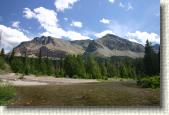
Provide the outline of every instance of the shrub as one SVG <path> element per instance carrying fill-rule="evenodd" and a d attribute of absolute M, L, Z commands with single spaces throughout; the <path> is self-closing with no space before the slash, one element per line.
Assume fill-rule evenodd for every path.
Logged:
<path fill-rule="evenodd" d="M 16 92 L 15 94 L 15 91 L 14 87 L 4 84 L 0 83 L 0 105 L 4 105 L 5 104 L 11 99 L 15 96 Z"/>
<path fill-rule="evenodd" d="M 152 76 L 154 77 L 149 77 L 139 78 L 137 81 L 137 85 L 138 85 L 144 88 L 159 88 L 160 86 L 160 77 L 158 76 Z"/>

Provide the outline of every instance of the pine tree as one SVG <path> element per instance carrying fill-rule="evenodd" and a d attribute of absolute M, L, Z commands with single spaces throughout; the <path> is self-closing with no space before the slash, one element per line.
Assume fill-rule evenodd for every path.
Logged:
<path fill-rule="evenodd" d="M 128 71 L 126 66 L 124 65 L 120 67 L 120 76 L 121 78 L 128 77 Z"/>
<path fill-rule="evenodd" d="M 30 64 L 29 64 L 27 56 L 27 51 L 25 51 L 25 54 L 23 62 L 24 60 L 23 64 L 24 62 L 24 74 L 28 75 L 29 73 Z"/>
<path fill-rule="evenodd" d="M 159 46 L 158 58 L 158 72 L 160 75 L 160 48 Z"/>
<path fill-rule="evenodd" d="M 156 70 L 157 66 L 156 63 L 157 65 L 156 61 L 157 63 L 157 58 L 155 57 L 157 57 L 155 53 L 152 48 L 151 44 L 147 39 L 145 47 L 144 63 L 144 64 L 146 76 L 147 75 L 151 76 L 157 73 L 157 68 Z"/>
<path fill-rule="evenodd" d="M 45 61 L 46 65 L 46 69 L 47 75 L 52 75 L 53 73 L 53 65 L 52 60 L 51 60 L 48 58 L 47 57 Z"/>
<path fill-rule="evenodd" d="M 64 66 L 65 74 L 69 76 L 69 77 L 73 77 L 74 74 L 73 65 L 74 67 L 73 62 L 73 56 L 69 55 L 68 54 L 65 58 L 64 62 Z"/>
<path fill-rule="evenodd" d="M 5 54 L 4 48 L 2 48 L 1 51 L 0 56 L 4 56 Z"/>
<path fill-rule="evenodd" d="M 88 56 L 86 62 L 87 60 L 86 65 L 86 71 L 89 76 L 89 78 L 96 79 L 101 79 L 102 78 L 101 73 L 100 67 L 99 66 L 97 62 L 93 56 L 91 55 Z"/>
<path fill-rule="evenodd" d="M 114 66 L 112 62 L 111 61 L 107 61 L 106 64 L 107 71 L 107 75 L 110 79 L 111 78 L 115 76 L 119 76 L 116 74 L 118 73 L 116 68 Z"/>
<path fill-rule="evenodd" d="M 108 78 L 108 74 L 107 69 L 105 65 L 105 62 L 100 62 L 99 64 L 101 72 L 101 74 L 103 79 L 107 79 Z"/>
<path fill-rule="evenodd" d="M 15 50 L 13 49 L 10 56 L 9 60 L 10 64 L 14 58 L 15 54 Z"/>
<path fill-rule="evenodd" d="M 85 68 L 82 56 L 78 55 L 76 58 L 76 69 L 75 74 L 81 78 L 85 78 L 86 76 Z"/>

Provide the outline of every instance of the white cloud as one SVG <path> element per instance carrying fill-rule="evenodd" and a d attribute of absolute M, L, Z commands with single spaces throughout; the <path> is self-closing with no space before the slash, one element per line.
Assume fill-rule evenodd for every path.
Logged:
<path fill-rule="evenodd" d="M 123 8 L 127 11 L 133 10 L 134 9 L 132 5 L 130 4 L 132 3 L 127 2 L 129 3 L 125 4 L 121 2 L 119 3 L 119 7 Z"/>
<path fill-rule="evenodd" d="M 38 20 L 42 27 L 46 28 L 46 26 L 57 26 L 58 19 L 57 18 L 57 13 L 52 10 L 47 9 L 43 7 L 39 7 L 39 8 L 34 9 L 35 16 L 33 17 L 36 18 Z"/>
<path fill-rule="evenodd" d="M 83 25 L 82 22 L 78 21 L 73 21 L 70 25 L 75 27 L 82 28 Z"/>
<path fill-rule="evenodd" d="M 55 0 L 55 6 L 58 11 L 65 11 L 63 10 L 72 8 L 73 4 L 77 2 L 78 1 L 80 0 Z"/>
<path fill-rule="evenodd" d="M 110 24 L 111 21 L 108 19 L 102 18 L 100 21 L 101 23 L 106 24 Z"/>
<path fill-rule="evenodd" d="M 90 39 L 90 38 L 79 33 L 74 31 L 67 31 L 60 27 L 59 26 L 58 22 L 57 13 L 55 11 L 47 9 L 43 7 L 38 7 L 40 8 L 37 8 L 32 11 L 29 8 L 29 12 L 32 12 L 30 13 L 25 13 L 26 12 L 28 8 L 24 12 L 24 14 L 26 18 L 29 19 L 33 18 L 36 19 L 45 30 L 45 32 L 43 32 L 39 35 L 50 36 L 57 38 L 67 37 L 68 38 L 71 40 L 77 40 L 86 39 Z M 77 27 L 82 27 L 82 23 L 81 22 L 77 22 L 73 25 Z M 27 14 L 34 14 L 28 18 Z"/>
<path fill-rule="evenodd" d="M 67 21 L 68 21 L 68 18 L 65 17 L 64 20 Z"/>
<path fill-rule="evenodd" d="M 29 34 L 31 33 L 27 30 L 20 27 L 20 21 L 16 21 L 12 22 L 12 23 L 11 27 L 18 30 L 19 31 Z"/>
<path fill-rule="evenodd" d="M 115 33 L 111 30 L 105 30 L 99 33 L 97 33 L 94 35 L 98 38 L 100 38 L 108 34 L 114 34 L 115 36 Z"/>
<path fill-rule="evenodd" d="M 47 9 L 43 7 L 38 7 L 40 8 L 36 8 L 32 11 L 28 8 L 24 8 L 26 9 L 22 12 L 24 12 L 24 16 L 28 19 L 35 18 L 33 19 L 37 19 L 41 26 L 42 27 L 47 31 L 54 31 L 55 27 L 59 26 L 57 24 L 58 20 L 57 17 L 57 13 L 55 11 Z M 32 15 L 27 15 L 30 14 Z M 28 14 L 27 12 L 28 10 Z"/>
<path fill-rule="evenodd" d="M 112 31 L 117 35 L 121 37 L 125 37 L 123 36 L 128 32 L 132 31 L 132 30 L 136 28 L 132 25 L 132 27 L 131 29 L 131 25 L 125 25 L 121 23 L 117 22 L 119 21 L 113 20 L 112 20 L 111 24 L 109 24 L 107 28 Z"/>
<path fill-rule="evenodd" d="M 15 21 L 11 23 L 13 24 L 11 26 L 14 28 L 19 29 L 20 28 L 20 24 L 19 26 L 20 22 L 19 21 Z"/>
<path fill-rule="evenodd" d="M 79 40 L 92 39 L 87 36 L 85 36 L 77 32 L 73 31 L 67 31 L 67 36 L 66 37 L 70 38 L 72 40 Z"/>
<path fill-rule="evenodd" d="M 109 0 L 109 2 L 114 3 L 116 1 L 114 0 Z"/>
<path fill-rule="evenodd" d="M 0 25 L 0 31 L 2 32 L 1 35 L 2 42 L 2 46 L 5 50 L 6 52 L 11 50 L 11 49 L 17 45 L 21 42 L 30 40 L 30 38 L 29 38 L 25 35 L 24 34 L 24 33 L 16 29 L 13 29 L 9 27 L 2 25 Z"/>
<path fill-rule="evenodd" d="M 135 33 L 128 32 L 126 35 L 126 36 L 130 41 L 134 41 L 138 43 L 140 43 L 144 45 L 145 44 L 147 39 L 151 42 L 154 43 L 160 43 L 160 36 L 159 35 L 155 33 L 151 33 L 145 32 L 136 31 Z"/>
<path fill-rule="evenodd" d="M 121 1 L 119 4 L 119 7 L 124 8 L 125 6 Z"/>
<path fill-rule="evenodd" d="M 128 3 L 127 7 L 127 11 L 132 10 L 134 9 L 132 5 L 130 4 L 132 3 Z"/>
<path fill-rule="evenodd" d="M 33 18 L 35 14 L 28 8 L 24 8 L 24 12 L 23 10 L 24 16 L 25 18 L 29 19 Z"/>

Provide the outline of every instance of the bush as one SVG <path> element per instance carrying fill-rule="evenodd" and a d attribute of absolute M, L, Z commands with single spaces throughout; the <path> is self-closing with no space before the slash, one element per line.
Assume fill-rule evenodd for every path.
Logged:
<path fill-rule="evenodd" d="M 0 105 L 4 105 L 5 104 L 11 99 L 15 96 L 16 92 L 15 94 L 15 91 L 14 87 L 4 84 L 0 83 Z"/>
<path fill-rule="evenodd" d="M 137 81 L 137 85 L 138 85 L 144 88 L 159 88 L 160 86 L 160 77 L 158 76 L 152 76 L 154 77 L 149 77 L 139 78 Z"/>

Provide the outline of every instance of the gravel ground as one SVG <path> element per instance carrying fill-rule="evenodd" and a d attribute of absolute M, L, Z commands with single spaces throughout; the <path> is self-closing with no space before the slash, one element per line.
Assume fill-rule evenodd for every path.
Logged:
<path fill-rule="evenodd" d="M 36 85 L 45 85 L 54 84 L 59 85 L 66 84 L 64 85 L 69 84 L 85 83 L 99 82 L 97 80 L 81 79 L 64 78 L 57 78 L 50 76 L 51 77 L 47 76 L 38 76 L 38 77 L 33 75 L 25 76 L 21 79 L 18 79 L 22 77 L 22 75 L 20 74 L 16 75 L 15 73 L 8 73 L 10 74 L 0 75 L 0 80 L 4 82 L 8 82 L 9 84 L 18 86 L 19 84 L 19 86 Z"/>

